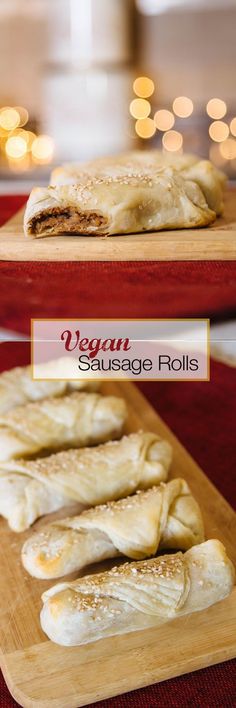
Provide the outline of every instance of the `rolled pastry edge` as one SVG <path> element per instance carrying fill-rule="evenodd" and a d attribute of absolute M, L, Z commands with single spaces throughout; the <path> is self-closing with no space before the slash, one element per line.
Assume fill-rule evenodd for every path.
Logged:
<path fill-rule="evenodd" d="M 77 503 L 84 508 L 103 504 L 110 500 L 119 499 L 134 492 L 137 488 L 146 489 L 167 479 L 172 457 L 172 449 L 169 443 L 153 433 L 140 432 L 124 436 L 119 440 L 108 441 L 98 446 L 67 450 L 36 460 L 13 460 L 0 464 L 0 512 L 8 521 L 10 527 L 16 532 L 24 531 L 40 516 L 54 511 L 65 506 Z M 83 477 L 86 484 L 83 488 Z M 91 481 L 89 485 L 87 475 Z"/>
<path fill-rule="evenodd" d="M 87 565 L 121 555 L 132 560 L 141 560 L 155 555 L 159 549 L 185 550 L 204 541 L 204 529 L 200 508 L 184 480 L 176 479 L 166 484 L 161 483 L 160 487 L 154 487 L 146 492 L 142 491 L 117 502 L 110 502 L 84 512 L 79 516 L 63 519 L 41 528 L 40 532 L 31 536 L 25 543 L 22 549 L 22 563 L 29 574 L 40 579 L 54 579 L 75 571 L 79 571 Z M 123 528 L 116 527 L 116 519 L 120 517 L 120 508 L 124 523 L 128 530 L 128 541 L 124 539 Z M 168 510 L 166 506 L 166 499 L 162 502 L 154 523 L 148 522 L 159 508 L 159 500 L 167 492 L 170 496 Z M 144 527 L 146 531 L 140 538 L 139 527 Z M 152 505 L 150 509 L 149 499 Z M 135 510 L 135 520 L 133 515 Z"/>
<path fill-rule="evenodd" d="M 0 462 L 5 462 L 23 457 L 28 458 L 44 451 L 53 452 L 74 448 L 95 445 L 121 437 L 123 426 L 127 418 L 127 406 L 124 399 L 114 396 L 103 396 L 98 393 L 74 392 L 68 396 L 48 398 L 44 400 L 28 403 L 24 406 L 17 407 L 4 416 L 0 416 Z M 82 411 L 83 402 L 87 397 L 93 405 L 92 414 L 89 410 L 88 418 L 89 422 L 87 429 L 83 429 Z M 70 404 L 74 407 L 70 425 L 67 419 L 70 412 Z M 36 416 L 35 431 L 32 429 L 30 417 Z M 48 419 L 48 428 L 52 427 L 51 437 L 45 425 L 46 415 Z M 37 426 L 42 422 L 41 436 L 37 436 Z M 57 430 L 54 425 L 54 418 L 59 420 Z M 62 419 L 62 425 L 60 425 L 60 414 Z M 63 426 L 63 415 L 66 423 Z M 78 426 L 78 419 L 82 421 Z M 84 414 L 86 421 L 86 410 Z M 24 426 L 24 416 L 26 421 Z M 61 438 L 60 443 L 57 438 Z"/>
<path fill-rule="evenodd" d="M 155 614 L 149 614 L 145 611 L 141 611 L 132 604 L 132 595 L 125 600 L 110 596 L 107 592 L 96 594 L 91 582 L 91 594 L 89 594 L 89 581 L 93 576 L 81 579 L 87 581 L 87 589 L 85 594 L 79 590 L 79 581 L 58 584 L 45 593 L 42 597 L 44 603 L 40 616 L 41 627 L 47 636 L 56 643 L 66 646 L 74 646 L 96 641 L 106 637 L 141 630 L 150 627 L 157 627 L 168 621 L 190 613 L 203 610 L 223 599 L 231 592 L 234 582 L 235 575 L 233 565 L 227 556 L 223 545 L 217 540 L 211 540 L 192 548 L 184 555 L 187 575 L 185 579 L 184 600 L 180 609 L 176 608 L 170 617 L 166 612 Z M 144 567 L 143 562 L 130 564 L 137 570 Z M 166 577 L 166 585 L 171 587 L 171 581 Z M 157 567 L 161 559 L 153 561 Z M 173 555 L 165 558 L 173 559 Z"/>

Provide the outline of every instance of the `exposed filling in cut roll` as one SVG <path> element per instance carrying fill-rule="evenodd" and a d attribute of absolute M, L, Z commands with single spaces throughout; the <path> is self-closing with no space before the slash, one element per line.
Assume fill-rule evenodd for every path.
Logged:
<path fill-rule="evenodd" d="M 71 206 L 63 210 L 59 208 L 52 208 L 46 213 L 32 219 L 29 225 L 29 230 L 31 234 L 41 234 L 46 230 L 50 232 L 50 229 L 57 228 L 57 233 L 63 233 L 69 230 L 70 232 L 79 233 L 93 231 L 93 229 L 101 226 L 105 226 L 108 220 L 102 215 L 95 212 L 81 213 Z"/>

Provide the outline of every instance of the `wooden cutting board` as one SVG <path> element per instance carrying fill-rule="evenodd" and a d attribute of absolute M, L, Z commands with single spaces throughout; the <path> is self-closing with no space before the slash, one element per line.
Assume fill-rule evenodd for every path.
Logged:
<path fill-rule="evenodd" d="M 1 657 L 2 670 L 9 689 L 16 700 L 26 708 L 77 708 L 88 704 L 232 658 L 236 653 L 236 588 L 227 599 L 208 609 L 170 622 L 158 629 L 150 629 L 109 638 L 81 647 L 61 647 L 49 641 L 40 629 L 39 620 L 40 601 L 41 592 L 54 583 L 32 579 L 21 566 L 20 551 L 22 544 L 31 532 L 18 535 L 9 530 L 6 522 L 1 520 L 1 572 L 0 581 L 2 616 Z M 130 383 L 117 384 L 105 383 L 102 391 L 124 396 L 129 406 L 129 421 L 126 432 L 136 431 L 141 428 L 155 432 L 170 440 L 174 449 L 174 459 L 171 476 L 182 476 L 187 480 L 202 509 L 207 537 L 219 538 L 225 545 L 232 560 L 236 562 L 235 534 L 236 528 L 236 516 L 231 508 L 210 482 L 134 385 Z M 98 571 L 103 567 L 111 567 L 112 563 L 102 564 L 89 568 L 89 572 Z M 41 520 L 33 528 L 38 528 L 45 520 Z"/>
<path fill-rule="evenodd" d="M 25 239 L 23 232 L 23 208 L 0 229 L 0 260 L 15 261 L 126 261 L 153 260 L 161 261 L 198 260 L 236 260 L 236 190 L 229 189 L 225 196 L 225 216 L 220 218 L 210 227 L 199 229 L 164 231 L 152 233 L 106 237 L 66 236 L 38 239 Z"/>

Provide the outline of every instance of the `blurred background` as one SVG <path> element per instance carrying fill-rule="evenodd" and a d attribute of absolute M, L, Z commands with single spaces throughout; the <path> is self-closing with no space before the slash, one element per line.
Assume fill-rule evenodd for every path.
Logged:
<path fill-rule="evenodd" d="M 47 183 L 51 167 L 63 161 L 81 161 L 101 155 L 139 147 L 144 149 L 154 147 L 173 152 L 192 151 L 210 159 L 226 171 L 231 180 L 236 177 L 236 107 L 235 84 L 236 54 L 235 30 L 236 18 L 236 0 L 127 0 L 0 0 L 0 174 L 2 191 L 11 183 L 22 183 L 22 190 L 30 182 Z"/>

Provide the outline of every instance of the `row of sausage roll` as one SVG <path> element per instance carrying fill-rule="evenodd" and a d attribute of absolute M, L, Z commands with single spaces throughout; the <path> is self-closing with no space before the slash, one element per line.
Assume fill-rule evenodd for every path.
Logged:
<path fill-rule="evenodd" d="M 169 619 L 206 607 L 225 597 L 231 590 L 234 580 L 233 568 L 220 541 L 205 541 L 201 511 L 184 479 L 167 480 L 172 459 L 172 450 L 169 443 L 150 432 L 139 432 L 121 437 L 127 416 L 126 404 L 120 397 L 99 395 L 90 384 L 87 391 L 80 392 L 84 382 L 75 382 L 77 391 L 73 391 L 73 382 L 32 382 L 30 368 L 14 369 L 0 376 L 0 513 L 7 519 L 11 529 L 18 532 L 28 529 L 40 516 L 77 504 L 77 514 L 41 527 L 25 543 L 22 550 L 22 562 L 27 571 L 35 577 L 43 579 L 57 578 L 82 569 L 91 563 L 126 556 L 131 562 L 108 571 L 58 585 L 43 594 L 42 628 L 52 640 L 65 645 L 80 644 L 111 635 L 152 626 L 156 627 Z M 158 551 L 178 549 L 178 553 L 152 558 Z M 55 452 L 48 456 L 28 459 L 32 456 Z"/>

